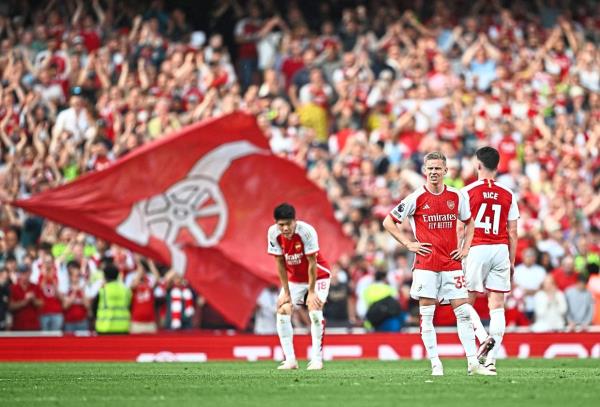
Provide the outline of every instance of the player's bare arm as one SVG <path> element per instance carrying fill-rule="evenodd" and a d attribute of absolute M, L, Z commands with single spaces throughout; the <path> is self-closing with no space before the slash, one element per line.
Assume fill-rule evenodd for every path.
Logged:
<path fill-rule="evenodd" d="M 283 256 L 275 256 L 277 267 L 281 285 L 283 289 L 283 293 L 279 297 L 277 303 L 278 308 L 285 304 L 291 304 L 291 297 L 289 288 L 287 271 L 285 267 L 285 260 Z"/>
<path fill-rule="evenodd" d="M 412 241 L 397 225 L 396 221 L 389 215 L 387 215 L 383 222 L 384 227 L 394 238 L 397 241 L 404 246 L 410 251 L 414 253 L 422 255 L 426 255 L 432 253 L 431 249 L 429 247 L 431 243 L 420 242 L 416 241 Z"/>
<path fill-rule="evenodd" d="M 470 249 L 474 234 L 474 223 L 471 218 L 470 218 L 463 222 L 465 226 L 464 238 L 463 237 L 461 246 L 455 250 L 450 253 L 452 259 L 460 261 L 468 255 Z"/>
<path fill-rule="evenodd" d="M 315 290 L 317 274 L 317 258 L 316 254 L 306 255 L 308 262 L 308 284 L 307 305 L 310 310 L 315 310 L 322 309 L 323 303 L 316 294 Z"/>
<path fill-rule="evenodd" d="M 518 238 L 517 233 L 517 220 L 509 220 L 507 223 L 507 228 L 509 240 L 509 248 L 510 268 L 510 272 L 511 278 L 514 274 L 515 261 L 517 242 Z"/>

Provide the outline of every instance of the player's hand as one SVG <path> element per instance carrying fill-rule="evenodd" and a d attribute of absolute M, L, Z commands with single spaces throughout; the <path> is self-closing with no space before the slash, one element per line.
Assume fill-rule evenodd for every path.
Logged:
<path fill-rule="evenodd" d="M 311 310 L 322 309 L 324 303 L 320 300 L 315 292 L 309 292 L 307 298 L 307 305 Z"/>
<path fill-rule="evenodd" d="M 457 249 L 451 252 L 450 255 L 453 260 L 461 261 L 464 258 L 468 256 L 469 251 L 468 247 L 467 249 L 463 248 L 464 249 Z"/>
<path fill-rule="evenodd" d="M 424 255 L 422 256 L 432 253 L 432 250 L 428 247 L 433 245 L 430 243 L 415 242 L 411 242 L 406 245 L 406 246 L 408 250 L 417 254 Z"/>
<path fill-rule="evenodd" d="M 291 298 L 289 293 L 285 293 L 285 292 L 279 295 L 277 302 L 277 308 L 279 308 L 283 305 L 289 303 L 291 303 Z"/>

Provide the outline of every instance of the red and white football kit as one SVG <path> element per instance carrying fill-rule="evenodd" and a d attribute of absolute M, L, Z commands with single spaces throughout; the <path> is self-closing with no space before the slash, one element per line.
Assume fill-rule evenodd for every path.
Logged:
<path fill-rule="evenodd" d="M 316 254 L 317 260 L 317 280 L 315 286 L 315 291 L 320 300 L 325 302 L 328 294 L 330 281 L 330 267 L 320 252 L 316 230 L 310 225 L 302 221 L 296 221 L 296 227 L 294 232 L 290 239 L 285 238 L 276 224 L 272 225 L 268 231 L 268 253 L 275 256 L 283 256 L 285 261 L 285 265 L 288 275 L 288 279 L 291 298 L 294 305 L 301 305 L 305 304 L 305 298 L 308 292 L 308 264 L 307 255 Z"/>
<path fill-rule="evenodd" d="M 509 249 L 508 222 L 519 219 L 519 212 L 516 198 L 510 189 L 489 179 L 475 181 L 461 190 L 467 199 L 474 218 L 474 236 L 469 254 L 465 261 L 466 269 L 465 274 L 468 290 L 475 292 L 485 292 L 485 290 L 501 292 L 509 292 L 511 287 L 510 282 L 510 264 Z"/>
<path fill-rule="evenodd" d="M 424 185 L 403 199 L 389 214 L 398 224 L 408 218 L 416 240 L 423 243 L 431 243 L 430 249 L 432 253 L 425 255 L 416 254 L 413 269 L 413 281 L 410 293 L 413 298 L 436 298 L 442 303 L 447 303 L 452 299 L 467 298 L 467 294 L 461 262 L 452 259 L 450 253 L 458 248 L 458 238 L 456 230 L 458 220 L 465 222 L 470 219 L 471 213 L 466 199 L 460 191 L 454 188 L 445 186 L 442 192 L 438 194 L 431 193 Z"/>

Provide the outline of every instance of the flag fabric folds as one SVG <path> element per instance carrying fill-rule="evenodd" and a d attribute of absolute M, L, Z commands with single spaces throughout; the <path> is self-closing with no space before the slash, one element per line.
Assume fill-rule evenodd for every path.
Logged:
<path fill-rule="evenodd" d="M 253 115 L 237 112 L 232 114 L 186 127 L 167 137 L 141 147 L 103 170 L 87 174 L 73 182 L 12 203 L 30 212 L 92 234 L 164 263 L 181 272 L 197 291 L 228 320 L 240 328 L 245 327 L 253 312 L 258 294 L 268 284 L 278 284 L 278 279 L 274 262 L 266 253 L 266 233 L 273 220 L 272 213 L 275 206 L 284 201 L 296 206 L 298 218 L 311 224 L 317 229 L 323 255 L 333 263 L 341 254 L 352 250 L 353 242 L 343 234 L 324 191 L 307 179 L 304 170 L 293 163 L 272 154 L 267 140 L 260 130 Z"/>

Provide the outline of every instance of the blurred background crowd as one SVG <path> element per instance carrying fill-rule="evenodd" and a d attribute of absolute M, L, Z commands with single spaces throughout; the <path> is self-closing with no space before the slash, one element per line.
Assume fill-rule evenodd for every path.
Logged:
<path fill-rule="evenodd" d="M 520 212 L 518 253 L 512 294 L 507 299 L 507 324 L 542 331 L 580 330 L 600 322 L 600 53 L 600 3 L 593 1 L 390 1 L 259 1 L 223 0 L 218 2 L 79 0 L 52 1 L 10 0 L 0 3 L 0 186 L 4 200 L 23 198 L 101 169 L 137 148 L 190 123 L 242 109 L 255 115 L 274 152 L 304 167 L 309 178 L 326 191 L 344 231 L 356 241 L 356 251 L 335 263 L 326 315 L 329 327 L 374 326 L 367 321 L 367 313 L 382 291 L 371 288 L 382 284 L 399 305 L 393 330 L 416 324 L 416 309 L 409 297 L 412 257 L 382 230 L 381 221 L 397 202 L 425 181 L 419 170 L 425 153 L 439 149 L 448 159 L 447 184 L 460 188 L 477 178 L 472 156 L 479 146 L 492 145 L 502 153 L 498 180 L 512 189 L 518 197 Z M 122 248 L 2 204 L 0 215 L 0 330 L 78 330 L 90 328 L 107 268 L 116 267 L 121 281 L 132 291 L 131 332 L 151 332 L 157 329 L 225 328 L 229 325 L 181 277 Z M 277 287 L 262 292 L 253 323 L 248 329 L 260 333 L 274 333 Z M 453 325 L 453 314 L 440 311 L 437 324 Z M 484 299 L 478 308 L 484 320 L 488 317 Z M 307 323 L 299 312 L 297 324 Z"/>

